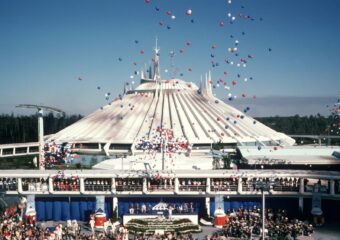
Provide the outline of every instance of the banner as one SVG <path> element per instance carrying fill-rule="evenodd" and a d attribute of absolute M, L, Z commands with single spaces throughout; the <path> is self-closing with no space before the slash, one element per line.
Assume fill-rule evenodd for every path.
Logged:
<path fill-rule="evenodd" d="M 312 202 L 312 207 L 311 214 L 316 215 L 322 215 L 323 213 L 322 209 L 321 208 L 321 194 L 319 193 L 315 192 L 313 193 Z"/>
<path fill-rule="evenodd" d="M 100 211 L 105 212 L 105 196 L 96 196 L 96 212 Z"/>
<path fill-rule="evenodd" d="M 35 211 L 35 195 L 27 195 L 27 203 L 26 212 L 33 211 Z"/>
<path fill-rule="evenodd" d="M 224 199 L 223 195 L 219 195 L 215 196 L 215 211 L 218 210 L 225 212 L 224 211 Z"/>

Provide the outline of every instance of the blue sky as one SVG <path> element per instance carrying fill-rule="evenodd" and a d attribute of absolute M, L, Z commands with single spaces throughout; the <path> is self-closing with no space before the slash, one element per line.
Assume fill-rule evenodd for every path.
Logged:
<path fill-rule="evenodd" d="M 58 107 L 69 113 L 77 113 L 86 114 L 107 103 L 105 93 L 110 92 L 113 97 L 121 93 L 125 83 L 139 82 L 139 76 L 133 74 L 150 61 L 156 35 L 161 49 L 161 72 L 164 79 L 170 78 L 171 66 L 169 52 L 173 50 L 175 54 L 173 61 L 178 70 L 176 77 L 198 83 L 201 75 L 211 69 L 215 86 L 220 77 L 232 87 L 229 92 L 221 86 L 213 90 L 219 98 L 228 99 L 228 93 L 238 96 L 231 104 L 238 107 L 245 105 L 252 105 L 251 115 L 304 115 L 320 113 L 325 115 L 329 113 L 325 105 L 334 103 L 340 93 L 340 27 L 340 2 L 336 0 L 316 1 L 312 0 L 232 0 L 232 4 L 222 0 L 151 0 L 149 4 L 142 0 L 126 0 L 122 1 L 106 0 L 49 0 L 1 0 L 0 8 L 0 113 L 32 113 L 19 111 L 14 108 L 15 104 L 22 103 L 43 104 Z M 239 40 L 238 57 L 228 52 L 228 47 L 235 47 L 235 40 Z M 236 67 L 241 58 L 247 59 L 247 67 Z M 228 12 L 237 18 L 229 24 Z M 186 9 L 192 9 L 192 16 L 186 16 Z M 225 59 L 236 62 L 234 65 L 226 64 Z M 238 81 L 236 86 L 231 85 L 232 80 Z M 211 61 L 217 62 L 218 66 L 213 67 Z M 221 21 L 225 22 L 223 28 L 219 25 Z M 171 19 L 171 15 L 176 16 L 175 20 Z M 249 18 L 240 18 L 240 14 Z M 185 42 L 192 42 L 189 47 Z M 248 55 L 256 57 L 251 60 Z M 84 80 L 78 81 L 80 75 Z M 241 100 L 243 93 L 247 96 Z M 167 15 L 168 10 L 173 14 Z M 216 49 L 210 48 L 214 44 Z"/>

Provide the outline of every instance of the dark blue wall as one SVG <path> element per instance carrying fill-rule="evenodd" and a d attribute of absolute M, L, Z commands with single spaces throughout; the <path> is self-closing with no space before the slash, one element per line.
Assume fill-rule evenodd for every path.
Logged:
<path fill-rule="evenodd" d="M 94 197 L 36 197 L 35 202 L 37 213 L 37 217 L 38 221 L 46 221 L 51 220 L 58 221 L 62 220 L 65 221 L 70 219 L 71 220 L 89 221 L 90 214 L 95 212 L 96 204 L 96 198 Z M 112 198 L 105 198 L 105 207 L 106 217 L 112 217 Z"/>

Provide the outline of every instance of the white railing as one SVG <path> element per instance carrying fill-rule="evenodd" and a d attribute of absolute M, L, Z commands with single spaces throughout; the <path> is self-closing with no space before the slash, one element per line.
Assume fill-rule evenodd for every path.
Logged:
<path fill-rule="evenodd" d="M 257 195 L 256 186 L 253 182 L 247 182 L 246 178 L 241 178 L 232 184 L 212 185 L 209 177 L 203 178 L 206 184 L 198 185 L 184 185 L 180 183 L 179 178 L 173 178 L 173 185 L 167 185 L 160 184 L 156 185 L 147 184 L 149 179 L 146 177 L 135 178 L 133 184 L 124 184 L 120 178 L 111 177 L 112 181 L 107 184 L 94 184 L 84 181 L 87 177 L 77 176 L 80 181 L 74 182 L 70 182 L 66 184 L 58 184 L 53 181 L 53 173 L 48 177 L 44 176 L 45 180 L 43 182 L 37 181 L 38 177 L 29 177 L 28 174 L 20 173 L 13 174 L 13 172 L 6 174 L 0 172 L 0 191 L 9 194 L 68 194 L 91 195 L 101 192 L 114 195 L 116 194 L 123 195 L 135 194 L 139 195 L 144 194 L 159 194 L 164 195 L 183 194 L 191 195 L 195 194 L 208 197 L 228 192 L 234 195 Z M 298 184 L 291 185 L 276 183 L 272 186 L 270 191 L 271 195 L 304 196 L 302 195 L 310 196 L 314 191 L 323 194 L 321 195 L 340 199 L 340 174 L 336 174 L 330 175 L 328 179 L 324 176 L 321 178 L 312 177 L 300 178 Z M 192 182 L 194 178 L 179 177 L 187 182 Z M 307 183 L 303 181 L 306 179 L 312 180 Z M 224 183 L 230 178 L 226 178 Z M 103 176 L 109 178 L 109 175 Z M 117 183 L 117 179 L 119 179 L 119 184 Z M 19 175 L 25 175 L 22 177 Z"/>

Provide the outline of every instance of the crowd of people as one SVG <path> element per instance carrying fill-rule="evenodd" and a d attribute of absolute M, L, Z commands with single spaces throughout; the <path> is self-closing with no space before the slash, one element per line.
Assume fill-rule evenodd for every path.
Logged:
<path fill-rule="evenodd" d="M 54 177 L 53 178 L 53 190 L 56 191 L 80 191 L 80 181 L 78 177 L 76 176 L 66 176 L 61 172 L 60 172 Z"/>
<path fill-rule="evenodd" d="M 174 188 L 174 179 L 168 178 L 150 178 L 152 179 L 148 179 L 147 184 L 147 189 L 151 191 L 158 191 L 169 190 L 173 190 Z"/>
<path fill-rule="evenodd" d="M 84 180 L 85 187 L 85 191 L 111 191 L 112 181 L 111 179 L 105 178 L 88 178 Z"/>
<path fill-rule="evenodd" d="M 179 179 L 179 191 L 205 191 L 206 189 L 206 179 Z"/>
<path fill-rule="evenodd" d="M 17 206 L 13 206 L 6 208 L 4 212 L 0 214 L 0 239 L 3 240 L 108 240 L 123 239 L 119 237 L 119 233 L 115 233 L 112 229 L 106 229 L 106 231 L 98 233 L 98 232 L 93 233 L 88 231 L 82 231 L 76 220 L 69 220 L 65 225 L 59 224 L 53 227 L 49 227 L 42 223 L 37 224 L 34 220 L 27 218 L 23 220 L 23 208 L 19 208 L 19 203 Z"/>
<path fill-rule="evenodd" d="M 0 191 L 16 191 L 17 189 L 17 179 L 15 178 L 0 178 Z"/>
<path fill-rule="evenodd" d="M 22 178 L 22 190 L 24 191 L 41 192 L 47 192 L 48 190 L 48 178 Z"/>
<path fill-rule="evenodd" d="M 116 191 L 142 191 L 143 185 L 143 179 L 139 178 L 128 178 L 124 179 L 120 178 L 122 179 L 116 179 L 115 183 Z"/>
<path fill-rule="evenodd" d="M 239 208 L 238 211 L 227 212 L 226 223 L 221 230 L 216 232 L 211 236 L 207 239 L 217 239 L 220 237 L 228 237 L 240 239 L 250 239 L 253 237 L 260 236 L 262 233 L 262 221 L 261 210 L 255 207 L 252 209 L 246 210 L 248 209 Z M 311 236 L 313 233 L 313 226 L 309 224 L 296 219 L 290 220 L 289 219 L 285 210 L 279 210 L 275 212 L 271 209 L 267 209 L 265 215 L 265 230 L 266 236 L 276 239 L 284 238 L 289 239 L 293 238 L 294 239 L 298 236 Z"/>
<path fill-rule="evenodd" d="M 238 180 L 235 178 L 221 178 L 219 179 L 211 179 L 211 191 L 237 191 L 238 184 Z"/>

